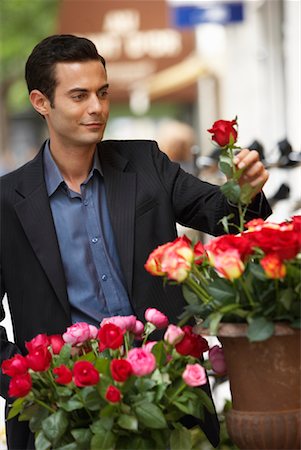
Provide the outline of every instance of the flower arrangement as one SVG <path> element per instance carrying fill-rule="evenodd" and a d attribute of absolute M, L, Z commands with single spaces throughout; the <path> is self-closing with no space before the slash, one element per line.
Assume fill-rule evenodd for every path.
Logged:
<path fill-rule="evenodd" d="M 237 135 L 237 120 L 230 121 L 218 120 L 208 131 L 213 135 L 212 139 L 220 146 L 220 167 L 229 179 L 221 188 L 227 199 L 237 205 L 240 221 L 237 229 L 240 233 L 236 235 L 226 234 L 211 240 L 205 247 L 200 241 L 194 245 L 188 238 L 182 237 L 160 246 L 151 253 L 145 265 L 146 270 L 156 276 L 161 276 L 170 282 L 183 284 L 183 292 L 188 304 L 181 318 L 185 321 L 188 317 L 195 316 L 202 322 L 202 327 L 210 329 L 211 334 L 217 334 L 220 322 L 248 322 L 248 338 L 252 341 L 265 340 L 273 334 L 275 322 L 282 321 L 300 329 L 301 292 L 301 216 L 295 216 L 289 221 L 280 224 L 265 222 L 261 219 L 253 220 L 245 224 L 245 214 L 252 197 L 253 187 L 239 184 L 244 170 L 237 168 L 235 156 Z M 226 232 L 228 233 L 231 215 L 222 220 Z"/>
<path fill-rule="evenodd" d="M 16 398 L 11 406 L 8 419 L 19 415 L 19 420 L 29 421 L 29 427 L 35 435 L 35 446 L 37 450 L 59 448 L 71 450 L 84 449 L 136 449 L 149 448 L 154 449 L 179 448 L 179 441 L 185 449 L 192 449 L 192 432 L 179 422 L 183 416 L 190 414 L 202 420 L 205 407 L 212 413 L 214 408 L 211 400 L 200 387 L 207 383 L 206 372 L 199 359 L 209 348 L 206 339 L 193 333 L 191 326 L 179 327 L 169 323 L 166 316 L 154 308 L 149 308 L 145 313 L 146 325 L 132 316 L 104 318 L 99 329 L 86 323 L 77 323 L 69 327 L 63 335 L 52 335 L 40 334 L 25 344 L 29 354 L 25 356 L 18 354 L 2 363 L 2 372 L 10 376 L 9 396 Z M 219 373 L 224 372 L 225 368 L 221 347 L 215 346 L 209 350 L 209 357 L 204 366 L 212 367 Z M 158 342 L 148 340 L 154 329 L 166 329 L 163 340 Z"/>

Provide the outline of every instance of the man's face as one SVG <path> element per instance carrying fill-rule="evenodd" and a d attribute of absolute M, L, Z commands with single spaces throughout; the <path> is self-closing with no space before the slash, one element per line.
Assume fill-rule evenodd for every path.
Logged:
<path fill-rule="evenodd" d="M 84 147 L 94 145 L 102 139 L 109 113 L 108 85 L 106 72 L 101 62 L 92 60 L 91 61 L 66 63 L 56 63 L 55 74 L 57 85 L 55 89 L 53 107 L 49 104 L 47 113 L 45 116 L 49 130 L 52 149 L 57 145 L 67 148 L 76 147 Z"/>

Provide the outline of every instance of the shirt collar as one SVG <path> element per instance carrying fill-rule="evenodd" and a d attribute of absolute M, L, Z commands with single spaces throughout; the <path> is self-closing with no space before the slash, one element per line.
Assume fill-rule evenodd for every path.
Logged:
<path fill-rule="evenodd" d="M 48 139 L 45 144 L 43 157 L 44 171 L 45 180 L 47 192 L 49 197 L 54 193 L 61 184 L 66 184 L 61 174 L 59 169 L 54 160 L 51 154 L 50 147 L 50 142 Z M 103 175 L 100 161 L 98 152 L 96 149 L 94 156 L 93 165 L 91 170 L 87 178 L 86 182 L 92 177 L 95 171 L 98 171 L 100 175 Z"/>

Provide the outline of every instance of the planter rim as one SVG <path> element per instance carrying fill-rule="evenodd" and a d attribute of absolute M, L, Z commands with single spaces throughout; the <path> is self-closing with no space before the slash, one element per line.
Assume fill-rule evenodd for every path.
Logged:
<path fill-rule="evenodd" d="M 225 337 L 246 337 L 247 334 L 248 324 L 244 323 L 220 323 L 216 336 Z M 300 329 L 293 328 L 289 325 L 284 323 L 275 323 L 275 329 L 273 334 L 274 336 L 291 335 L 300 334 Z M 204 328 L 201 324 L 197 324 L 194 328 L 194 332 L 198 334 L 208 335 L 207 336 L 212 335 L 209 328 Z"/>

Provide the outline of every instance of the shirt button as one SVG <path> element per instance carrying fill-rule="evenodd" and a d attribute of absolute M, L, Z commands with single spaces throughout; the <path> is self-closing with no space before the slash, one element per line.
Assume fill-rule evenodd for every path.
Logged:
<path fill-rule="evenodd" d="M 103 281 L 106 281 L 108 277 L 107 276 L 106 274 L 103 274 L 101 278 Z"/>
<path fill-rule="evenodd" d="M 98 242 L 98 238 L 96 237 L 95 237 L 91 239 L 92 243 L 97 243 Z"/>
<path fill-rule="evenodd" d="M 83 204 L 86 206 L 89 204 L 88 200 L 84 200 Z"/>

